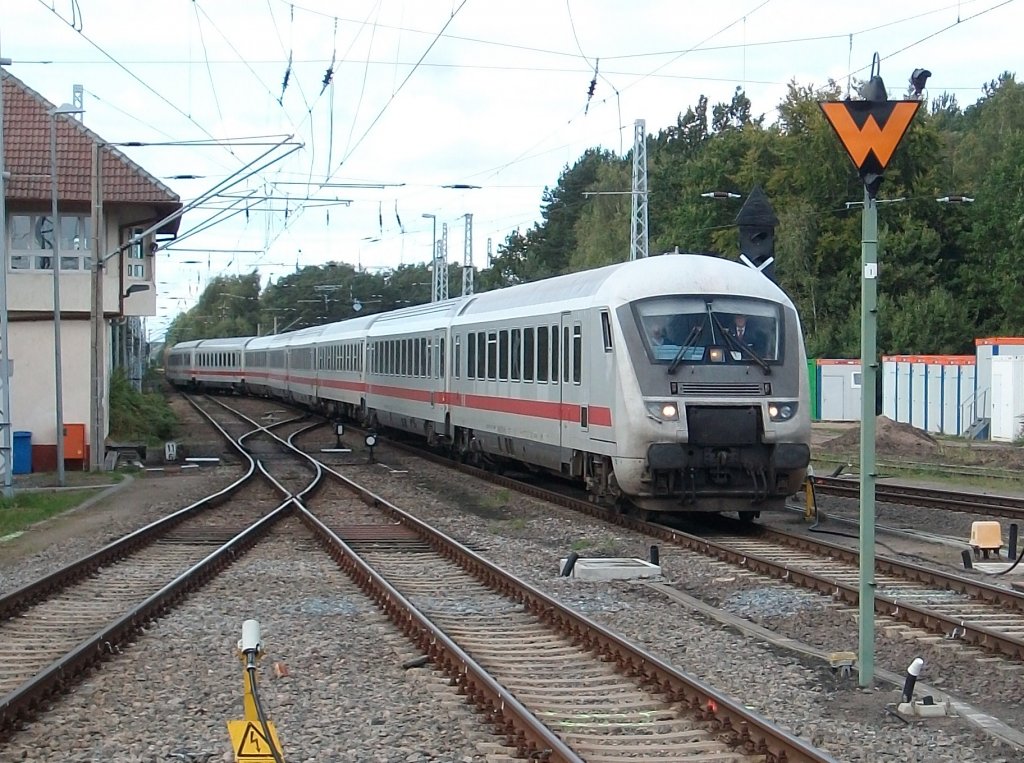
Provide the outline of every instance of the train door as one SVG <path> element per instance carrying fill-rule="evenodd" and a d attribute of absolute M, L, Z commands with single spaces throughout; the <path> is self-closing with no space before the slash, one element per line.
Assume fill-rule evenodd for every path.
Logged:
<path fill-rule="evenodd" d="M 432 331 L 431 386 L 430 401 L 433 412 L 433 418 L 436 423 L 435 430 L 436 434 L 447 437 L 451 434 L 449 430 L 448 381 L 449 368 L 448 357 L 449 352 L 446 329 L 438 327 Z"/>
<path fill-rule="evenodd" d="M 560 335 L 558 343 L 558 380 L 560 396 L 561 444 L 563 450 L 584 448 L 589 428 L 589 416 L 582 376 L 583 362 L 583 311 L 578 311 L 562 312 L 560 323 Z"/>

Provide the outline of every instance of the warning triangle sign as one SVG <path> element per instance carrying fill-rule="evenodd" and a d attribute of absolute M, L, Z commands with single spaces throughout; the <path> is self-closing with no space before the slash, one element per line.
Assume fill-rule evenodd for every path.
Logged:
<path fill-rule="evenodd" d="M 273 724 L 268 722 L 268 727 L 273 743 L 273 748 L 261 725 L 251 721 L 237 720 L 232 720 L 227 723 L 235 754 L 235 760 L 240 763 L 276 763 L 271 749 L 276 748 L 280 754 L 282 749 Z"/>
<path fill-rule="evenodd" d="M 243 732 L 241 741 L 238 746 L 236 752 L 236 757 L 239 759 L 251 758 L 255 757 L 264 758 L 271 754 L 269 741 L 262 731 L 253 722 L 248 722 Z"/>
<path fill-rule="evenodd" d="M 901 141 L 920 105 L 919 101 L 847 101 L 819 102 L 820 106 L 826 118 L 836 133 L 853 162 L 862 175 L 866 173 L 879 174 L 886 168 L 896 148 Z"/>

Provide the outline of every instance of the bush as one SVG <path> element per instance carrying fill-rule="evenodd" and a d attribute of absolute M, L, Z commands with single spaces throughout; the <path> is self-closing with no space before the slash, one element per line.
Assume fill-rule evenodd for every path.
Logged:
<path fill-rule="evenodd" d="M 172 439 L 178 420 L 164 398 L 160 394 L 139 392 L 135 390 L 122 369 L 115 369 L 110 379 L 109 401 L 110 417 L 110 437 L 116 440 L 142 440 L 152 444 Z"/>

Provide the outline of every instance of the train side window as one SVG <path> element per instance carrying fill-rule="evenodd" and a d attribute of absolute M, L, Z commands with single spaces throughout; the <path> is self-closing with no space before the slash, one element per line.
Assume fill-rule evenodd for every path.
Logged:
<path fill-rule="evenodd" d="M 461 378 L 461 335 L 456 335 L 454 339 L 453 364 L 453 376 L 457 379 Z"/>
<path fill-rule="evenodd" d="M 550 376 L 551 382 L 555 384 L 559 383 L 559 361 L 560 357 L 559 352 L 559 340 L 560 330 L 558 326 L 551 326 L 551 371 Z"/>
<path fill-rule="evenodd" d="M 487 371 L 486 378 L 489 380 L 495 380 L 497 376 L 497 353 L 498 349 L 497 332 L 492 331 L 487 333 Z"/>
<path fill-rule="evenodd" d="M 486 379 L 486 333 L 481 331 L 477 333 L 477 374 L 476 378 L 481 380 Z"/>
<path fill-rule="evenodd" d="M 535 344 L 535 330 L 532 326 L 524 329 L 523 334 L 524 338 L 523 357 L 524 362 L 523 367 L 523 380 L 527 382 L 532 382 L 534 378 Z"/>
<path fill-rule="evenodd" d="M 467 334 L 467 379 L 476 379 L 476 345 L 474 333 L 471 332 Z"/>
<path fill-rule="evenodd" d="M 563 368 L 563 382 L 567 384 L 570 380 L 571 347 L 570 342 L 570 329 L 566 325 L 563 329 L 562 366 Z"/>
<path fill-rule="evenodd" d="M 413 360 L 411 374 L 413 376 L 419 377 L 423 375 L 423 366 L 424 356 L 422 344 L 422 340 L 418 339 L 412 339 L 411 356 Z"/>
<path fill-rule="evenodd" d="M 499 331 L 498 360 L 498 379 L 502 381 L 507 381 L 509 377 L 509 331 L 505 329 Z"/>
<path fill-rule="evenodd" d="M 573 383 L 579 385 L 581 382 L 582 358 L 582 326 L 579 324 L 574 324 L 573 329 Z"/>
<path fill-rule="evenodd" d="M 611 352 L 613 347 L 612 342 L 612 334 L 610 321 L 610 317 L 608 311 L 601 311 L 601 317 L 602 333 L 605 352 Z"/>
<path fill-rule="evenodd" d="M 549 331 L 547 326 L 543 326 L 538 329 L 537 336 L 538 345 L 537 348 L 537 382 L 546 383 L 549 377 L 550 358 L 549 357 L 550 348 L 549 337 Z"/>
<path fill-rule="evenodd" d="M 446 372 L 446 340 L 443 336 L 439 338 L 438 357 L 439 366 L 438 371 L 438 378 L 444 379 Z"/>
<path fill-rule="evenodd" d="M 521 374 L 521 356 L 522 352 L 521 339 L 521 329 L 511 329 L 511 361 L 510 380 L 519 382 Z"/>
<path fill-rule="evenodd" d="M 431 350 L 431 342 L 424 338 L 420 339 L 421 376 L 430 376 L 432 371 L 431 366 L 431 359 L 432 355 Z"/>

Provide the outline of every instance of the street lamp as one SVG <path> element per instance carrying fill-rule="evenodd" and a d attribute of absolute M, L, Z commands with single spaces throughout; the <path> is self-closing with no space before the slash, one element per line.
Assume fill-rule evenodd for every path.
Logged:
<path fill-rule="evenodd" d="M 6 221 L 6 194 L 5 183 L 9 176 L 5 169 L 3 125 L 3 79 L 7 74 L 0 68 L 0 463 L 2 467 L 3 496 L 10 499 L 13 495 L 13 471 L 12 422 L 10 412 L 10 387 L 7 294 L 7 269 L 8 265 Z M 12 63 L 11 59 L 0 57 L 0 67 L 7 66 Z"/>
<path fill-rule="evenodd" d="M 51 237 L 53 280 L 53 309 L 54 331 L 56 440 L 58 486 L 65 487 L 64 456 L 64 431 L 62 396 L 60 297 L 60 221 L 58 213 L 58 189 L 56 123 L 58 115 L 84 114 L 84 109 L 68 104 L 64 104 L 49 111 L 50 121 L 52 232 Z"/>

